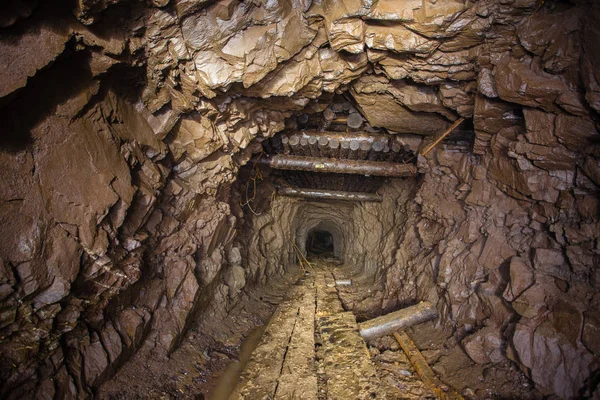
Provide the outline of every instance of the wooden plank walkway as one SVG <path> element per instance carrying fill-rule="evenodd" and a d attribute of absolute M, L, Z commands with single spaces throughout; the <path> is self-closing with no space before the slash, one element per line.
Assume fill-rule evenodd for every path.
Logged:
<path fill-rule="evenodd" d="M 335 288 L 333 276 L 328 271 L 318 270 L 291 289 L 289 294 L 277 308 L 235 389 L 230 399 L 259 400 L 287 400 L 298 399 L 313 400 L 325 398 L 333 400 L 366 399 L 384 399 L 385 395 L 365 343 L 360 335 L 354 314 L 344 311 Z M 317 372 L 317 359 L 327 378 L 319 388 Z M 319 349 L 319 355 L 315 353 L 315 344 Z"/>
<path fill-rule="evenodd" d="M 230 400 L 357 400 L 393 398 L 398 399 L 434 398 L 441 399 L 461 399 L 458 394 L 450 390 L 446 393 L 441 389 L 446 387 L 436 378 L 433 386 L 433 373 L 421 365 L 424 361 L 415 366 L 420 378 L 407 371 L 408 377 L 403 374 L 392 377 L 385 369 L 381 370 L 381 360 L 374 362 L 367 346 L 360 333 L 354 314 L 343 309 L 335 284 L 334 276 L 327 270 L 317 266 L 312 274 L 304 276 L 297 284 L 290 288 L 288 295 L 278 306 L 248 364 L 231 396 Z M 420 353 L 405 343 L 413 343 L 409 339 L 399 341 L 412 362 Z M 394 334 L 401 339 L 405 333 Z M 378 372 L 383 374 L 380 380 Z"/>
<path fill-rule="evenodd" d="M 230 398 L 231 399 L 259 400 L 272 399 L 316 399 L 316 374 L 314 368 L 314 286 L 309 279 L 301 285 L 294 286 L 284 301 L 280 303 L 269 323 L 257 347 L 252 354 L 249 362 Z M 299 388 L 293 386 L 293 382 L 303 382 L 302 388 L 302 397 L 294 397 Z M 310 304 L 312 299 L 312 309 L 303 310 L 304 306 Z M 308 337 L 312 337 L 312 342 L 300 343 Z M 298 336 L 294 338 L 294 331 Z"/>
<path fill-rule="evenodd" d="M 315 336 L 314 332 L 315 314 L 315 288 L 313 279 L 306 279 L 303 296 L 300 302 L 299 312 L 280 376 L 274 400 L 303 399 L 311 400 L 317 398 L 317 377 L 315 369 Z"/>
<path fill-rule="evenodd" d="M 327 399 L 336 400 L 363 399 L 386 399 L 385 394 L 365 342 L 360 335 L 354 313 L 344 311 L 338 296 L 333 277 L 329 272 L 318 270 L 316 279 L 317 293 L 317 308 L 316 327 L 321 346 L 319 354 L 323 364 L 327 382 L 326 387 Z"/>

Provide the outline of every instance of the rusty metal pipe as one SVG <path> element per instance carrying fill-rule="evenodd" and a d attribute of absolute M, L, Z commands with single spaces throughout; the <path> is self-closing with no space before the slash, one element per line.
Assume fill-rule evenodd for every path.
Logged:
<path fill-rule="evenodd" d="M 403 164 L 383 162 L 358 160 L 342 160 L 327 158 L 318 158 L 283 155 L 276 155 L 270 158 L 261 158 L 258 162 L 262 165 L 268 166 L 275 169 L 333 173 L 339 173 L 375 176 L 402 177 L 410 177 L 416 175 L 416 167 L 411 164 Z"/>
<path fill-rule="evenodd" d="M 379 195 L 371 193 L 352 192 L 316 189 L 308 189 L 285 187 L 281 187 L 277 189 L 277 193 L 281 196 L 311 198 L 315 199 L 334 200 L 352 201 L 363 202 L 381 202 L 383 198 Z"/>

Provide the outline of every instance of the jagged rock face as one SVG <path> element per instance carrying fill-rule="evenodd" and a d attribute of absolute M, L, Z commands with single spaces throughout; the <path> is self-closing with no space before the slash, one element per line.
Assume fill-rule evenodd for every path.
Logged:
<path fill-rule="evenodd" d="M 436 302 L 443 320 L 476 363 L 493 363 L 508 357 L 521 367 L 543 393 L 569 398 L 584 394 L 598 369 L 599 252 L 598 189 L 600 183 L 598 117 L 600 110 L 600 14 L 594 2 L 513 1 L 347 0 L 253 2 L 185 0 L 138 2 L 79 0 L 74 10 L 23 0 L 0 6 L 0 113 L 7 132 L 0 141 L 0 237 L 0 340 L 2 397 L 87 397 L 137 350 L 163 357 L 176 346 L 188 323 L 213 296 L 226 306 L 246 284 L 263 282 L 295 262 L 292 235 L 301 247 L 307 231 L 319 226 L 332 230 L 342 257 L 376 276 L 381 288 L 370 300 L 371 310 L 389 309 L 419 300 Z M 246 163 L 262 139 L 284 129 L 285 118 L 314 109 L 332 93 L 346 93 L 371 124 L 393 133 L 426 136 L 441 132 L 459 117 L 473 118 L 475 141 L 472 154 L 437 149 L 419 160 L 420 179 L 384 187 L 384 203 L 341 208 L 282 199 L 270 200 L 269 184 L 259 194 L 262 216 L 255 216 L 232 189 L 239 167 Z"/>

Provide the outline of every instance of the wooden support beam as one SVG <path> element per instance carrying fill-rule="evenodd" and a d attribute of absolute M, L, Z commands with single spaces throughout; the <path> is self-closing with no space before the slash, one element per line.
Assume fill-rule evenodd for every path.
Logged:
<path fill-rule="evenodd" d="M 283 148 L 286 153 L 288 153 L 291 151 L 289 143 L 289 137 L 286 135 L 282 135 L 281 137 L 281 141 Z"/>
<path fill-rule="evenodd" d="M 261 165 L 268 166 L 275 169 L 307 171 L 314 172 L 356 174 L 360 175 L 375 176 L 402 177 L 411 177 L 416 175 L 416 167 L 411 164 L 404 164 L 384 162 L 357 160 L 342 160 L 330 158 L 324 158 L 304 157 L 285 155 L 276 155 L 270 158 L 262 158 L 257 161 Z"/>
<path fill-rule="evenodd" d="M 383 197 L 377 194 L 370 193 L 352 192 L 315 189 L 308 189 L 285 187 L 280 187 L 277 191 L 278 195 L 293 197 L 301 197 L 305 198 L 322 199 L 365 202 L 381 202 Z"/>
<path fill-rule="evenodd" d="M 465 118 L 461 118 L 456 121 L 445 131 L 437 137 L 434 140 L 425 150 L 423 150 L 421 154 L 424 156 L 426 155 L 434 148 L 447 136 L 457 127 L 465 120 Z"/>
<path fill-rule="evenodd" d="M 382 141 L 387 142 L 392 140 L 394 136 L 378 133 L 371 133 L 363 131 L 358 131 L 349 133 L 332 131 L 305 130 L 301 131 L 287 131 L 288 134 L 295 133 L 293 134 L 298 134 L 304 137 L 316 137 L 317 139 L 320 137 L 326 137 L 329 139 L 337 138 L 340 142 L 347 141 L 368 141 L 371 143 L 378 141 Z"/>
<path fill-rule="evenodd" d="M 349 153 L 348 158 L 353 160 L 358 159 L 359 155 L 360 141 L 356 140 L 355 141 L 351 141 L 349 144 Z"/>
<path fill-rule="evenodd" d="M 377 160 L 380 156 L 384 149 L 387 144 L 381 141 L 377 141 L 373 143 L 373 144 L 368 155 L 368 159 L 372 161 L 373 161 Z M 388 146 L 388 150 L 389 152 L 389 148 Z"/>
<path fill-rule="evenodd" d="M 347 119 L 347 123 L 348 127 L 355 129 L 357 129 L 361 127 L 363 123 L 364 120 L 362 116 L 358 113 L 350 113 Z"/>
<path fill-rule="evenodd" d="M 365 160 L 367 157 L 371 148 L 371 143 L 364 141 L 360 143 L 360 144 L 358 152 L 358 159 L 361 160 Z"/>
<path fill-rule="evenodd" d="M 349 158 L 350 148 L 350 142 L 346 141 L 342 141 L 340 144 L 340 158 L 344 159 Z"/>
<path fill-rule="evenodd" d="M 442 383 L 436 376 L 427 363 L 424 357 L 410 338 L 404 331 L 393 332 L 393 334 L 400 346 L 409 359 L 422 381 L 432 390 L 438 399 L 443 400 L 464 400 L 462 396 L 454 390 Z"/>
<path fill-rule="evenodd" d="M 361 323 L 359 326 L 361 336 L 367 340 L 374 339 L 392 334 L 394 331 L 405 329 L 411 326 L 431 320 L 438 317 L 437 309 L 429 302 L 420 302 L 420 303 Z"/>

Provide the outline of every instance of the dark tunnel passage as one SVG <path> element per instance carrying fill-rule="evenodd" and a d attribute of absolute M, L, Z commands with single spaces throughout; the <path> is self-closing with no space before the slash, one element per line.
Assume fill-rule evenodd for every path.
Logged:
<path fill-rule="evenodd" d="M 334 255 L 334 242 L 332 234 L 326 230 L 322 230 L 314 229 L 308 233 L 306 245 L 306 250 L 309 256 L 312 255 L 325 257 Z"/>

